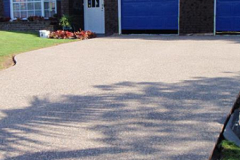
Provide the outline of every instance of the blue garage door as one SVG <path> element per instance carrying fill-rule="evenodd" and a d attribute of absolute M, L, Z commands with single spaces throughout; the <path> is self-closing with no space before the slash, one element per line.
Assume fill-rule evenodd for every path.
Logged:
<path fill-rule="evenodd" d="M 122 0 L 122 29 L 125 30 L 178 30 L 178 0 Z"/>
<path fill-rule="evenodd" d="M 216 18 L 216 30 L 219 31 L 240 31 L 240 0 L 217 0 L 217 4 L 216 9 L 217 9 Z"/>

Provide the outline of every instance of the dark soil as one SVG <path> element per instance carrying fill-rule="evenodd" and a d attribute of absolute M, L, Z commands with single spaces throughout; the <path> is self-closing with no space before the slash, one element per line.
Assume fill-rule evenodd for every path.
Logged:
<path fill-rule="evenodd" d="M 15 65 L 16 64 L 16 60 L 15 62 L 14 56 L 10 56 L 12 57 L 7 57 L 3 63 L 2 66 L 3 69 L 5 69 Z"/>

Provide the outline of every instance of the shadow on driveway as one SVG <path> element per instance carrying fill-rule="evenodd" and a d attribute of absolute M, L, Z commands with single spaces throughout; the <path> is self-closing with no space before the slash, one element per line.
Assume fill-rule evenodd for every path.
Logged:
<path fill-rule="evenodd" d="M 173 160 L 178 159 L 207 159 L 210 155 L 220 130 L 215 124 L 223 124 L 234 102 L 228 98 L 237 95 L 236 91 L 239 90 L 240 82 L 238 76 L 230 78 L 196 78 L 196 80 L 185 81 L 180 83 L 171 84 L 155 82 L 123 82 L 115 84 L 93 86 L 101 91 L 101 94 L 94 94 L 85 96 L 77 95 L 70 95 L 59 97 L 59 100 L 51 101 L 47 98 L 33 97 L 30 106 L 24 109 L 1 110 L 6 115 L 0 122 L 0 153 L 5 151 L 5 160 L 38 160 L 77 159 L 148 159 L 169 159 Z M 103 138 L 88 137 L 93 141 L 107 145 L 109 147 L 100 147 L 77 150 L 55 150 L 43 152 L 25 153 L 15 146 L 23 147 L 27 144 L 38 144 L 42 146 L 48 145 L 44 142 L 28 137 L 28 135 L 33 133 L 40 136 L 55 137 L 57 136 L 62 137 L 61 133 L 47 130 L 43 131 L 39 130 L 43 125 L 52 126 L 74 127 L 70 123 L 91 123 L 92 125 L 85 128 L 96 133 L 104 135 Z M 9 153 L 18 153 L 20 156 L 10 157 Z M 79 146 L 84 142 L 79 141 Z M 8 130 L 16 130 L 12 133 Z M 18 134 L 18 132 L 23 132 L 23 134 Z"/>

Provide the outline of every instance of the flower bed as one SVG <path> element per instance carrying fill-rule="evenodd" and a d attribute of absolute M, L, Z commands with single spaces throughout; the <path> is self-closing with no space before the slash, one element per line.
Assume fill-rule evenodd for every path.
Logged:
<path fill-rule="evenodd" d="M 58 39 L 82 39 L 80 40 L 95 38 L 96 36 L 96 34 L 90 31 L 85 31 L 71 32 L 67 31 L 59 30 L 55 32 L 51 32 L 49 36 L 49 38 Z"/>

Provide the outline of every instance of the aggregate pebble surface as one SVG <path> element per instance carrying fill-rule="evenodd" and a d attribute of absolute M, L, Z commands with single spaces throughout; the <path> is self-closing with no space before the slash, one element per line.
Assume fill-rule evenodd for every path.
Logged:
<path fill-rule="evenodd" d="M 16 56 L 17 65 L 8 69 L 0 71 L 0 160 L 7 160 L 90 160 L 111 160 L 115 159 L 124 160 L 204 160 L 208 159 L 212 152 L 224 122 L 233 105 L 240 90 L 240 36 L 194 36 L 190 37 L 151 35 L 129 35 L 125 36 L 104 37 L 83 41 L 79 41 L 24 53 Z"/>

